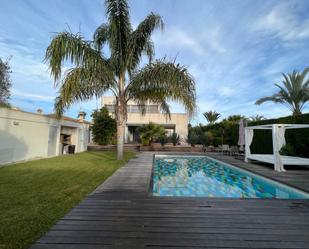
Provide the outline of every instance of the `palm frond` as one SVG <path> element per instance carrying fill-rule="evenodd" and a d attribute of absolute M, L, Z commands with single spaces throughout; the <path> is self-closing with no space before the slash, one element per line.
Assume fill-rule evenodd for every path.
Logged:
<path fill-rule="evenodd" d="M 156 103 L 161 103 L 171 101 L 179 102 L 183 104 L 189 114 L 191 114 L 195 111 L 196 107 L 195 82 L 185 67 L 179 65 L 172 62 L 166 62 L 163 60 L 158 60 L 155 62 L 147 65 L 132 76 L 131 81 L 126 90 L 127 97 L 136 101 L 145 101 L 149 100 Z"/>
<path fill-rule="evenodd" d="M 209 123 L 213 123 L 217 121 L 220 117 L 221 115 L 215 111 L 209 111 L 202 114 L 204 115 L 204 116 Z"/>
<path fill-rule="evenodd" d="M 72 34 L 68 32 L 63 32 L 57 34 L 53 39 L 46 51 L 45 60 L 48 64 L 52 75 L 56 83 L 60 78 L 62 73 L 61 69 L 63 61 L 68 61 L 74 64 L 78 67 L 97 69 L 103 70 L 108 66 L 105 60 L 101 54 L 97 51 L 92 48 L 90 43 L 83 40 L 80 34 Z"/>
<path fill-rule="evenodd" d="M 128 46 L 129 53 L 128 54 L 128 59 L 127 63 L 129 70 L 134 70 L 139 63 L 142 55 L 144 54 L 148 56 L 150 62 L 154 56 L 154 48 L 153 43 L 151 40 L 151 36 L 154 31 L 159 28 L 163 29 L 164 25 L 163 21 L 160 15 L 154 13 L 150 13 L 145 19 L 145 20 L 140 23 L 134 32 L 132 32 Z"/>
<path fill-rule="evenodd" d="M 171 118 L 171 114 L 170 107 L 166 101 L 162 101 L 160 104 L 160 110 L 167 115 L 170 120 Z"/>
<path fill-rule="evenodd" d="M 105 43 L 107 42 L 110 36 L 110 29 L 108 24 L 101 24 L 96 30 L 93 36 L 93 38 L 96 49 L 100 51 Z"/>
<path fill-rule="evenodd" d="M 68 70 L 63 80 L 59 91 L 59 95 L 56 99 L 55 105 L 55 109 L 57 116 L 61 115 L 65 109 L 69 107 L 72 104 L 79 101 L 89 100 L 94 96 L 98 97 L 102 96 L 104 92 L 114 87 L 115 82 L 105 75 L 99 71 L 98 72 L 83 68 L 78 67 Z"/>
<path fill-rule="evenodd" d="M 114 64 L 117 66 L 116 75 L 118 75 L 125 70 L 125 63 L 127 56 L 127 49 L 129 37 L 132 30 L 131 24 L 129 16 L 129 8 L 127 0 L 105 0 L 106 12 L 108 17 L 109 35 L 109 44 L 111 52 L 111 56 L 115 62 Z"/>
<path fill-rule="evenodd" d="M 264 97 L 259 99 L 255 102 L 256 105 L 260 105 L 265 102 L 270 101 L 277 103 L 282 103 L 283 101 L 281 100 L 279 95 L 278 94 L 274 94 L 274 95 L 268 97 Z"/>

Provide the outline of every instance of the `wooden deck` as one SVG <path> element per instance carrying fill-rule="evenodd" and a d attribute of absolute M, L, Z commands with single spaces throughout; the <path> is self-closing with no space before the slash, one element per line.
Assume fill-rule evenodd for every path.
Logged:
<path fill-rule="evenodd" d="M 133 159 L 124 167 L 119 170 L 81 203 L 64 217 L 44 236 L 33 245 L 30 249 L 92 249 L 115 248 L 230 248 L 309 248 L 309 200 L 276 200 L 242 199 L 188 198 L 172 198 L 152 197 L 148 191 L 152 167 L 152 153 L 139 153 L 137 158 Z M 289 184 L 301 184 L 299 180 L 289 177 Z M 308 174 L 302 179 L 304 186 L 308 186 Z M 228 160 L 217 155 L 212 155 L 218 159 Z M 268 172 L 262 165 L 264 175 Z M 276 177 L 277 173 L 271 176 Z M 246 167 L 244 163 L 241 167 Z"/>

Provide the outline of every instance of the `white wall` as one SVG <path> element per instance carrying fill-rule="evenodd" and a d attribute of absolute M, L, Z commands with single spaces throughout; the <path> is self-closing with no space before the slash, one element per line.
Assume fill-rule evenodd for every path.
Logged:
<path fill-rule="evenodd" d="M 76 129 L 81 128 L 84 133 L 89 133 L 89 126 L 84 123 L 78 123 L 67 121 L 54 119 L 43 115 L 4 108 L 0 108 L 0 164 L 4 164 L 18 161 L 59 155 L 60 129 L 62 125 L 74 127 Z M 76 140 L 76 152 L 80 152 L 87 149 L 86 141 L 81 145 L 78 144 L 79 139 L 77 133 Z"/>

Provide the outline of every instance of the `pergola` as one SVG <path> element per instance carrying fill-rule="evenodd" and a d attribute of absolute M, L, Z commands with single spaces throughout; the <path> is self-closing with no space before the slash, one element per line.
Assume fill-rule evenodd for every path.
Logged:
<path fill-rule="evenodd" d="M 285 171 L 284 165 L 309 165 L 309 159 L 305 158 L 280 155 L 279 150 L 286 144 L 285 137 L 285 131 L 288 129 L 298 129 L 309 128 L 309 124 L 268 124 L 266 125 L 254 126 L 250 126 L 245 128 L 245 161 L 248 162 L 248 160 L 254 160 L 274 164 L 274 170 L 280 172 Z M 254 134 L 254 130 L 258 130 L 256 129 L 272 130 L 272 134 L 273 154 L 251 154 L 250 148 L 253 138 Z"/>

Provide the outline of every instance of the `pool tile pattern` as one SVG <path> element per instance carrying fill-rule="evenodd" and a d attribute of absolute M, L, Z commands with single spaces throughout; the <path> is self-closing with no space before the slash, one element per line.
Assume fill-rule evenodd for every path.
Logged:
<path fill-rule="evenodd" d="M 153 171 L 153 196 L 171 196 L 206 197 L 250 198 L 268 198 L 289 199 L 293 198 L 297 199 L 306 198 L 290 188 L 286 188 L 281 185 L 273 184 L 258 177 L 253 177 L 226 165 L 206 157 L 159 157 L 155 159 Z"/>

